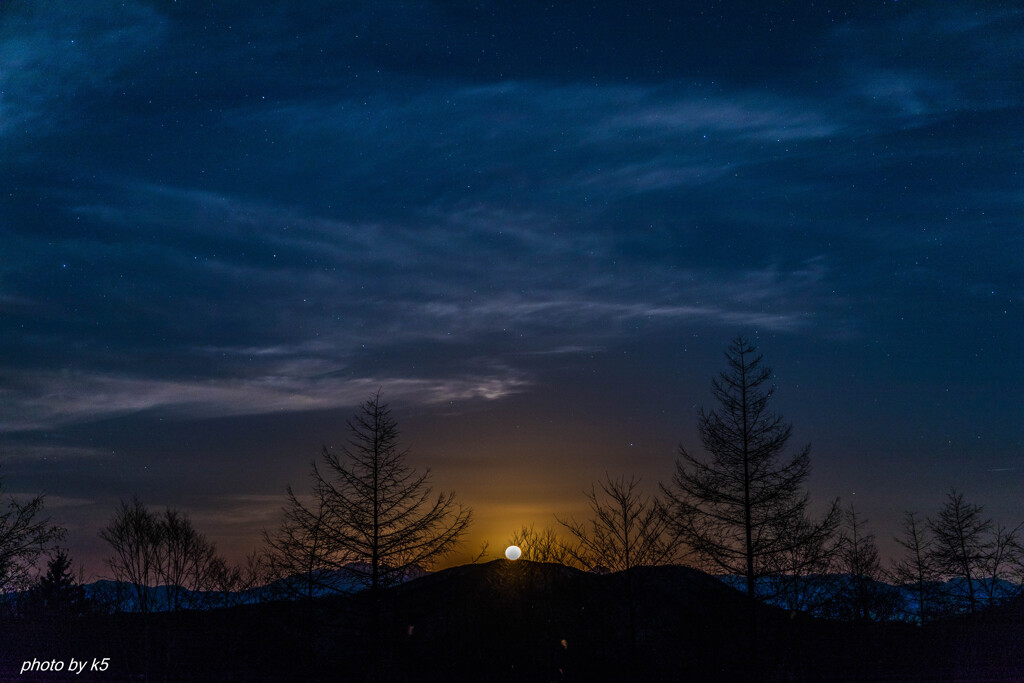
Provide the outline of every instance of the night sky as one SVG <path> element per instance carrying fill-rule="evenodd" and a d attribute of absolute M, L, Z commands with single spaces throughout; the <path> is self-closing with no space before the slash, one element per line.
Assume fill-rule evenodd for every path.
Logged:
<path fill-rule="evenodd" d="M 103 572 L 100 530 L 123 497 L 181 509 L 233 559 L 276 525 L 287 484 L 306 489 L 310 462 L 324 444 L 338 446 L 353 407 L 380 389 L 399 424 L 412 461 L 476 511 L 466 554 L 488 539 L 496 557 L 515 528 L 586 511 L 582 490 L 603 475 L 637 474 L 651 490 L 671 476 L 679 442 L 698 449 L 696 420 L 731 337 L 748 335 L 776 371 L 775 409 L 795 425 L 793 448 L 812 443 L 811 494 L 818 510 L 834 497 L 855 503 L 886 550 L 905 509 L 934 515 L 952 485 L 1001 521 L 1024 519 L 1024 22 L 1016 2 L 493 2 L 59 2 L 0 0 L 0 461 L 5 494 L 47 493 L 50 516 L 68 527 L 67 547 L 93 577 Z"/>

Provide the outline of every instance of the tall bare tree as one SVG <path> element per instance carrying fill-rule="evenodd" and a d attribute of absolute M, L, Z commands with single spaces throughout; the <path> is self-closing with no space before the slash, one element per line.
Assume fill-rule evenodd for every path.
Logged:
<path fill-rule="evenodd" d="M 910 590 L 914 597 L 910 613 L 919 624 L 924 624 L 938 612 L 938 585 L 937 574 L 932 562 L 932 540 L 929 534 L 927 523 L 922 521 L 912 512 L 906 512 L 902 524 L 902 536 L 896 538 L 896 542 L 904 549 L 904 556 L 894 562 L 889 572 L 890 580 L 896 585 Z"/>
<path fill-rule="evenodd" d="M 984 575 L 981 581 L 982 592 L 987 604 L 992 605 L 1021 594 L 1024 590 L 1024 549 L 1021 545 L 1020 538 L 1024 523 L 1011 528 L 997 522 L 994 527 L 988 559 L 983 565 Z"/>
<path fill-rule="evenodd" d="M 215 545 L 195 528 L 186 514 L 175 509 L 166 509 L 158 523 L 161 541 L 158 547 L 158 580 L 164 587 L 164 605 L 169 611 L 196 606 L 205 601 L 205 596 L 200 596 L 199 592 L 213 590 L 218 586 L 218 579 L 226 570 L 226 564 L 217 554 Z"/>
<path fill-rule="evenodd" d="M 965 501 L 963 494 L 953 489 L 948 493 L 946 502 L 935 519 L 929 519 L 928 526 L 933 538 L 931 561 L 945 583 L 945 596 L 950 607 L 956 610 L 963 609 L 972 613 L 979 608 L 979 583 L 986 578 L 986 568 L 991 562 L 995 545 L 992 536 L 995 527 L 992 519 L 983 516 L 984 507 Z"/>
<path fill-rule="evenodd" d="M 453 493 L 434 493 L 429 483 L 429 469 L 419 473 L 407 463 L 408 450 L 401 447 L 398 428 L 389 408 L 377 394 L 362 404 L 347 424 L 348 439 L 338 454 L 324 447 L 319 464 L 312 464 L 312 504 L 290 493 L 286 510 L 286 518 L 292 521 L 292 528 L 284 532 L 299 537 L 309 551 L 317 542 L 312 535 L 322 533 L 323 545 L 316 552 L 325 565 L 344 569 L 374 591 L 399 582 L 414 568 L 425 568 L 455 550 L 471 521 L 471 510 L 457 503 Z"/>
<path fill-rule="evenodd" d="M 27 502 L 21 503 L 10 497 L 5 508 L 0 507 L 0 596 L 12 591 L 28 588 L 40 556 L 56 549 L 56 545 L 64 536 L 64 529 L 53 523 L 43 515 L 44 495 L 37 495 Z M 0 477 L 0 489 L 4 481 Z"/>
<path fill-rule="evenodd" d="M 274 585 L 285 597 L 311 600 L 323 594 L 345 592 L 349 588 L 343 577 L 336 571 L 352 561 L 354 556 L 327 542 L 329 536 L 327 501 L 322 497 L 316 498 L 309 504 L 301 504 L 289 486 L 287 490 L 288 504 L 285 509 L 285 519 L 274 533 L 264 532 L 266 550 L 264 558 L 269 575 L 277 580 Z"/>
<path fill-rule="evenodd" d="M 836 614 L 841 618 L 857 621 L 884 621 L 893 617 L 898 609 L 897 594 L 892 588 L 883 582 L 883 570 L 875 537 L 867 528 L 867 522 L 851 504 L 843 513 L 842 535 L 838 546 L 836 568 L 840 574 L 841 584 L 835 599 Z"/>
<path fill-rule="evenodd" d="M 113 552 L 106 560 L 115 581 L 125 585 L 135 597 L 135 609 L 142 612 L 152 612 L 155 607 L 150 587 L 156 585 L 160 573 L 158 567 L 160 538 L 159 519 L 137 498 L 133 498 L 130 504 L 122 500 L 119 507 L 106 527 L 99 532 L 100 538 L 107 542 Z"/>
<path fill-rule="evenodd" d="M 733 341 L 725 355 L 729 368 L 712 381 L 713 393 L 720 406 L 717 410 L 700 410 L 698 426 L 706 457 L 697 456 L 680 445 L 675 475 L 670 485 L 662 486 L 674 526 L 695 555 L 710 570 L 745 577 L 747 595 L 753 600 L 758 579 L 773 573 L 785 554 L 800 558 L 796 571 L 820 561 L 819 553 L 828 551 L 830 544 L 822 541 L 835 533 L 841 514 L 836 500 L 820 519 L 812 520 L 808 512 L 809 494 L 802 489 L 810 470 L 809 445 L 791 457 L 784 454 L 792 433 L 792 426 L 767 409 L 775 389 L 769 385 L 773 373 L 752 345 L 740 336 Z M 795 548 L 812 551 L 794 554 Z"/>
<path fill-rule="evenodd" d="M 773 604 L 794 612 L 798 611 L 824 616 L 835 603 L 838 587 L 832 577 L 839 569 L 838 549 L 841 539 L 839 534 L 812 536 L 808 542 L 791 545 L 784 550 L 765 560 L 764 570 L 767 576 L 762 576 L 757 586 L 759 597 Z M 806 517 L 796 525 L 794 533 L 798 536 L 807 533 L 815 521 Z"/>
<path fill-rule="evenodd" d="M 604 478 L 585 493 L 591 512 L 589 519 L 583 521 L 555 518 L 568 532 L 571 542 L 564 546 L 567 557 L 588 570 L 603 568 L 609 571 L 623 571 L 634 567 L 671 563 L 675 558 L 678 548 L 675 535 L 671 532 L 659 501 L 642 493 L 639 487 L 641 481 L 635 477 L 613 478 L 607 473 Z"/>
<path fill-rule="evenodd" d="M 630 664 L 636 666 L 638 633 L 637 622 L 638 606 L 634 588 L 633 568 L 671 563 L 676 557 L 678 549 L 677 536 L 669 526 L 660 501 L 643 493 L 640 488 L 640 480 L 634 476 L 614 478 L 606 473 L 605 478 L 585 492 L 590 508 L 590 517 L 583 521 L 556 518 L 568 533 L 570 541 L 562 546 L 570 563 L 591 571 L 624 572 L 623 596 L 627 612 L 627 628 Z"/>
<path fill-rule="evenodd" d="M 185 513 L 169 508 L 160 514 L 149 510 L 137 497 L 129 503 L 123 501 L 109 523 L 99 534 L 113 552 L 106 560 L 114 579 L 125 584 L 134 597 L 134 609 L 145 613 L 159 609 L 172 610 L 202 606 L 205 602 L 204 591 L 216 590 L 228 570 L 226 564 L 217 554 L 214 544 L 195 528 Z"/>

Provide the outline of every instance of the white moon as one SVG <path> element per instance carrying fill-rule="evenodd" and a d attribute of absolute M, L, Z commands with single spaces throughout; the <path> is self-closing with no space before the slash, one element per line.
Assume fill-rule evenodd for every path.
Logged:
<path fill-rule="evenodd" d="M 519 559 L 521 555 L 521 550 L 518 546 L 512 545 L 506 549 L 505 554 L 506 558 L 513 561 Z"/>

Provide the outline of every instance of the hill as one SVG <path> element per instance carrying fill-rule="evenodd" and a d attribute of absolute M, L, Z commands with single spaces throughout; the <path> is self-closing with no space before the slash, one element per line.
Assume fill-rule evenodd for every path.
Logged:
<path fill-rule="evenodd" d="M 97 616 L 53 622 L 0 621 L 0 679 L 56 680 L 52 674 L 18 673 L 26 660 L 110 657 L 109 671 L 74 675 L 75 680 L 258 680 L 503 681 L 710 681 L 775 680 L 833 681 L 1020 680 L 1024 671 L 1021 603 L 1009 604 L 986 615 L 920 628 L 904 624 L 844 624 L 819 620 L 764 606 L 757 606 L 757 655 L 748 658 L 748 606 L 742 595 L 711 576 L 683 567 L 638 568 L 627 573 L 595 575 L 557 565 L 499 560 L 487 564 L 462 566 L 431 574 L 374 596 L 366 592 L 302 602 L 276 602 L 205 611 Z"/>

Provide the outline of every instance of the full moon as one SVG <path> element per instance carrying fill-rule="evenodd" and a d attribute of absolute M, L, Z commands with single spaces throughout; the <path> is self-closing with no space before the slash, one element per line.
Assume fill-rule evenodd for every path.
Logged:
<path fill-rule="evenodd" d="M 510 560 L 517 560 L 521 555 L 521 550 L 518 546 L 512 545 L 506 549 L 505 554 L 506 558 Z"/>

